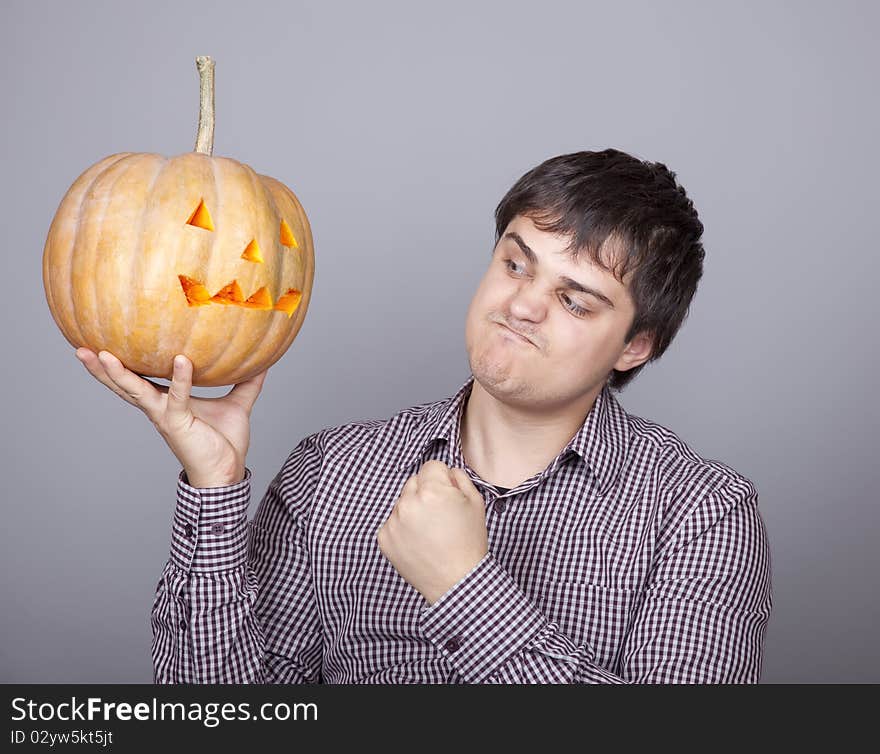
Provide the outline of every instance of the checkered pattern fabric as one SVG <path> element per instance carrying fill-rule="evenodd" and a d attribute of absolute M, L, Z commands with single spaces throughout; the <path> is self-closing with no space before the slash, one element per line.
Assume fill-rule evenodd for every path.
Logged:
<path fill-rule="evenodd" d="M 358 421 L 320 431 L 301 440 L 266 490 L 252 521 L 247 522 L 251 473 L 231 487 L 194 489 L 180 473 L 170 555 L 158 584 L 152 613 L 154 680 L 163 683 L 752 683 L 760 680 L 765 632 L 771 609 L 770 552 L 754 484 L 722 462 L 701 458 L 668 428 L 626 412 L 606 384 L 578 432 L 545 469 L 502 494 L 464 463 L 459 440 L 460 418 L 474 381 L 471 375 L 452 398 L 409 408 L 388 419 Z M 490 552 L 432 606 L 404 580 L 380 552 L 375 534 L 391 511 L 406 480 L 431 458 L 465 469 L 485 500 Z"/>

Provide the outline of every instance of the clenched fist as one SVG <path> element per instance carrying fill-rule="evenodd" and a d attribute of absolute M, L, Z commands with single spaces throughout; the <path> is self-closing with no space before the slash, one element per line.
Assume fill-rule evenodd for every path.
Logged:
<path fill-rule="evenodd" d="M 429 604 L 433 604 L 472 569 L 488 553 L 488 539 L 485 504 L 482 496 L 463 469 L 450 468 L 440 461 L 431 460 L 424 463 L 418 472 L 407 480 L 391 513 L 377 533 L 377 540 L 382 553 L 409 584 L 419 591 Z"/>

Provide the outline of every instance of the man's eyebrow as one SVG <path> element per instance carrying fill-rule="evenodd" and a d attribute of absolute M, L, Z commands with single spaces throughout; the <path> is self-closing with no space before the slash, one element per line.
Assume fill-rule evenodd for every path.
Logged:
<path fill-rule="evenodd" d="M 559 281 L 567 287 L 573 290 L 593 296 L 602 302 L 607 306 L 613 309 L 615 308 L 613 303 L 609 298 L 599 291 L 595 289 L 580 283 L 566 276 L 560 276 Z M 509 231 L 504 235 L 504 239 L 510 239 L 516 242 L 529 262 L 533 265 L 537 266 L 538 262 L 537 256 L 531 248 L 526 244 L 521 236 L 514 231 Z"/>

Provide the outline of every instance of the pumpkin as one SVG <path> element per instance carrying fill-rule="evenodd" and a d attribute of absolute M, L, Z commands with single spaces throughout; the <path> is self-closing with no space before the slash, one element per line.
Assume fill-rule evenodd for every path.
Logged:
<path fill-rule="evenodd" d="M 238 383 L 273 365 L 292 344 L 306 316 L 314 275 L 313 241 L 307 215 L 294 193 L 281 182 L 229 157 L 212 156 L 214 113 L 213 59 L 201 55 L 196 61 L 200 76 L 200 111 L 196 150 L 169 158 L 158 154 L 121 152 L 104 158 L 83 172 L 65 194 L 52 221 L 43 251 L 43 280 L 48 307 L 63 335 L 73 346 L 113 352 L 129 369 L 143 376 L 171 379 L 173 356 L 181 352 L 193 362 L 193 385 L 214 386 Z"/>

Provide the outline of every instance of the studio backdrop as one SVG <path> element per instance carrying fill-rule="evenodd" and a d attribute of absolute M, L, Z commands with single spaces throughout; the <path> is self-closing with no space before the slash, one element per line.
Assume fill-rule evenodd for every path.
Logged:
<path fill-rule="evenodd" d="M 270 371 L 252 417 L 252 511 L 291 449 L 308 434 L 346 421 L 388 417 L 406 407 L 451 396 L 469 374 L 464 341 L 465 313 L 494 248 L 494 206 L 521 174 L 554 154 L 613 147 L 668 166 L 686 188 L 705 226 L 706 267 L 688 318 L 669 350 L 618 396 L 626 410 L 666 425 L 705 458 L 724 461 L 754 482 L 771 543 L 774 608 L 767 632 L 763 682 L 880 681 L 878 503 L 877 297 L 878 111 L 876 92 L 880 6 L 870 2 L 443 2 L 59 2 L 7 0 L 0 5 L 0 92 L 4 258 L 2 347 L 4 412 L 0 682 L 150 682 L 150 612 L 158 578 L 167 557 L 179 465 L 145 416 L 89 377 L 51 318 L 42 289 L 41 256 L 49 224 L 66 189 L 86 167 L 117 151 L 179 154 L 193 149 L 198 111 L 197 55 L 215 58 L 216 122 L 213 154 L 239 160 L 291 187 L 307 211 L 315 243 L 315 278 L 307 317 L 292 347 Z M 196 395 L 221 395 L 224 388 L 203 388 Z"/>

